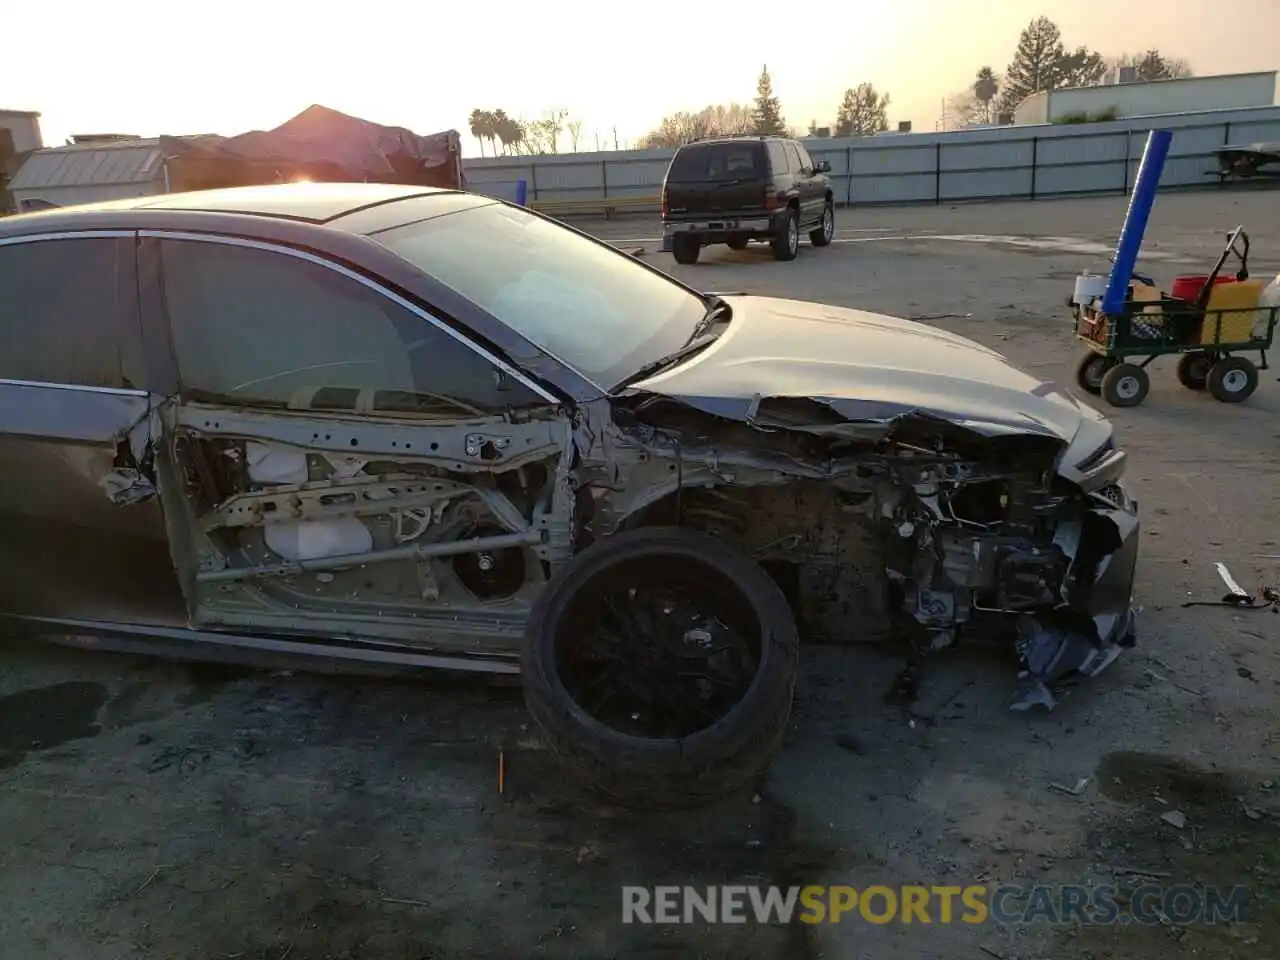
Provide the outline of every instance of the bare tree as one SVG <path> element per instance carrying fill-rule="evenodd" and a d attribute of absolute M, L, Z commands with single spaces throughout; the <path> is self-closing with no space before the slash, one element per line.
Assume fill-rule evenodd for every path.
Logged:
<path fill-rule="evenodd" d="M 964 89 L 948 98 L 945 105 L 944 128 L 950 130 L 987 122 L 988 109 L 986 105 L 980 102 L 972 89 Z"/>
<path fill-rule="evenodd" d="M 1112 69 L 1118 69 L 1122 67 L 1134 67 L 1138 81 L 1148 81 L 1183 78 L 1193 76 L 1192 71 L 1187 60 L 1180 58 L 1166 57 L 1156 49 L 1151 49 L 1139 54 L 1124 54 L 1109 61 L 1108 66 Z"/>
<path fill-rule="evenodd" d="M 887 109 L 890 99 L 888 94 L 880 94 L 871 83 L 861 83 L 855 88 L 847 89 L 838 108 L 835 135 L 843 137 L 848 136 L 862 136 L 882 132 L 888 130 Z"/>
<path fill-rule="evenodd" d="M 644 148 L 676 147 L 696 139 L 717 136 L 736 136 L 752 134 L 755 128 L 755 121 L 751 106 L 738 104 L 708 106 L 697 112 L 681 112 L 664 117 L 658 127 L 641 138 L 639 145 Z"/>
<path fill-rule="evenodd" d="M 567 129 L 570 137 L 572 153 L 578 152 L 582 128 L 582 120 L 575 119 L 567 122 Z"/>

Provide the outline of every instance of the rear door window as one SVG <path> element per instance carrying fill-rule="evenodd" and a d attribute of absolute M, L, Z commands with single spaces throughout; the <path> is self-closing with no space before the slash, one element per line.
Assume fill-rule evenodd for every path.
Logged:
<path fill-rule="evenodd" d="M 789 159 L 791 173 L 799 173 L 803 170 L 803 165 L 797 146 L 793 143 L 785 143 L 784 147 Z"/>
<path fill-rule="evenodd" d="M 86 387 L 118 388 L 139 386 L 126 380 L 125 369 L 141 351 L 132 238 L 102 237 L 31 241 L 0 245 L 0 378 Z"/>
<path fill-rule="evenodd" d="M 789 167 L 788 158 L 780 142 L 776 141 L 768 141 L 768 152 L 773 175 L 778 175 L 787 174 Z"/>
<path fill-rule="evenodd" d="M 760 142 L 710 144 L 682 148 L 673 159 L 667 179 L 672 182 L 710 182 L 720 180 L 758 178 L 766 176 L 762 147 Z"/>

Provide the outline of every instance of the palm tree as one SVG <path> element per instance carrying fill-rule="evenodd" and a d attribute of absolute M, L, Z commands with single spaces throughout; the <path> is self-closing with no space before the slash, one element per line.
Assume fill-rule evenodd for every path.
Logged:
<path fill-rule="evenodd" d="M 492 126 L 492 112 L 477 108 L 472 111 L 469 117 L 469 128 L 471 133 L 480 144 L 482 156 L 485 156 L 485 141 L 493 135 Z"/>
<path fill-rule="evenodd" d="M 505 110 L 499 109 L 492 114 L 493 124 L 492 135 L 500 141 L 504 155 L 508 154 L 513 146 L 520 142 L 522 132 L 518 124 L 506 115 Z"/>
<path fill-rule="evenodd" d="M 999 84 L 993 69 L 989 66 L 985 66 L 978 71 L 973 88 L 975 99 L 981 104 L 984 116 L 983 123 L 989 123 L 991 118 L 990 113 L 990 105 L 997 93 Z"/>

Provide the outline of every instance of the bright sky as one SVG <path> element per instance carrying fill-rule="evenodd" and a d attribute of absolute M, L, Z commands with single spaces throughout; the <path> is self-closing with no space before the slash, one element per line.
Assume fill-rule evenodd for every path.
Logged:
<path fill-rule="evenodd" d="M 943 99 L 966 87 L 985 63 L 1003 73 L 1025 23 L 1041 13 L 1056 21 L 1068 46 L 1085 44 L 1109 56 L 1156 46 L 1167 55 L 1185 57 L 1200 74 L 1280 69 L 1280 0 L 1237 0 L 1224 6 L 1204 0 L 1001 0 L 988 4 L 947 0 L 902 0 L 864 3 L 732 4 L 654 0 L 638 5 L 570 0 L 489 0 L 474 4 L 387 2 L 308 5 L 225 0 L 209 5 L 137 0 L 125 5 L 71 0 L 59 5 L 56 23 L 23 30 L 12 20 L 0 66 L 0 108 L 41 110 L 45 144 L 58 145 L 73 133 L 115 132 L 141 134 L 236 133 L 273 127 L 313 103 L 425 134 L 453 127 L 463 133 L 468 155 L 478 151 L 466 128 L 472 107 L 500 108 L 529 120 L 559 106 L 584 123 L 580 149 L 594 149 L 596 142 L 633 141 L 673 111 L 753 98 L 758 70 L 767 61 L 787 122 L 803 130 L 811 119 L 830 123 L 843 90 L 865 80 L 891 95 L 890 123 L 911 119 L 917 131 L 934 129 Z"/>

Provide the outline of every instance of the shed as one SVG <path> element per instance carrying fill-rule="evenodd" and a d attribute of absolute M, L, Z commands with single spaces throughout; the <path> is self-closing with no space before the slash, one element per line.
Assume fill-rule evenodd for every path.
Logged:
<path fill-rule="evenodd" d="M 1014 111 L 1014 123 L 1033 124 L 1118 118 L 1269 106 L 1275 103 L 1277 71 L 1261 72 L 1107 84 L 1091 87 L 1069 88 L 1033 93 L 1021 102 Z"/>
<path fill-rule="evenodd" d="M 159 139 L 138 139 L 111 141 L 96 141 L 33 151 L 9 182 L 9 189 L 19 212 L 53 206 L 65 206 L 165 193 L 165 175 Z"/>

